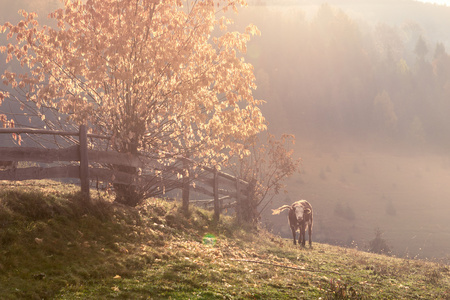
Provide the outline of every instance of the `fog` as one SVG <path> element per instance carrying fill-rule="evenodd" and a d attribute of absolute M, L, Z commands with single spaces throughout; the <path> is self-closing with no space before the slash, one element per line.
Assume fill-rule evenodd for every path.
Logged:
<path fill-rule="evenodd" d="M 288 181 L 288 195 L 279 195 L 263 214 L 262 223 L 275 233 L 290 237 L 286 216 L 272 216 L 269 209 L 301 199 L 307 199 L 314 207 L 315 219 L 313 240 L 365 249 L 379 227 L 395 255 L 424 258 L 449 259 L 450 239 L 450 118 L 450 7 L 409 0 L 381 1 L 331 0 L 323 5 L 316 5 L 320 1 L 268 0 L 252 0 L 249 7 L 240 11 L 233 29 L 243 30 L 250 22 L 256 24 L 263 34 L 250 40 L 246 59 L 254 65 L 258 87 L 254 96 L 267 102 L 262 108 L 273 134 L 292 133 L 296 135 L 296 152 L 303 160 L 301 171 Z M 57 7 L 58 1 L 23 0 L 19 1 L 0 0 L 0 23 L 19 20 L 15 13 L 22 7 L 39 12 L 41 23 L 49 11 Z M 0 71 L 4 70 L 4 59 L 0 63 Z"/>
<path fill-rule="evenodd" d="M 408 1 L 343 1 L 336 0 L 327 5 L 314 6 L 312 1 L 284 1 L 260 1 L 240 14 L 236 27 L 249 22 L 255 23 L 263 34 L 251 42 L 247 57 L 254 65 L 258 83 L 257 96 L 267 101 L 263 109 L 273 131 L 295 133 L 297 141 L 297 153 L 303 160 L 302 171 L 288 182 L 288 194 L 277 197 L 271 208 L 302 199 L 308 200 L 315 208 L 314 238 L 318 241 L 366 249 L 376 230 L 381 230 L 395 256 L 447 259 L 450 242 L 450 218 L 447 213 L 450 208 L 450 157 L 449 152 L 450 122 L 450 62 L 447 50 L 450 44 L 450 7 Z M 291 236 L 285 216 L 271 216 L 270 209 L 264 212 L 263 223 L 273 231 L 287 237 Z"/>

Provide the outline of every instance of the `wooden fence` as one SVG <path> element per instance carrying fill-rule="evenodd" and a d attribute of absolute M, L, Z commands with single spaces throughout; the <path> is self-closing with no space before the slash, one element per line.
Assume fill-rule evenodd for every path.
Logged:
<path fill-rule="evenodd" d="M 113 151 L 104 151 L 92 150 L 88 148 L 88 138 L 110 139 L 109 137 L 91 134 L 87 134 L 86 126 L 81 125 L 78 132 L 39 130 L 27 128 L 13 129 L 0 129 L 0 134 L 41 134 L 63 136 L 77 136 L 80 144 L 66 148 L 56 149 L 49 149 L 25 147 L 0 147 L 0 161 L 6 162 L 11 161 L 26 161 L 46 163 L 63 162 L 73 162 L 77 164 L 64 166 L 13 168 L 0 171 L 0 180 L 20 181 L 34 179 L 65 178 L 80 178 L 81 191 L 84 196 L 85 201 L 90 201 L 90 180 L 95 180 L 107 182 L 131 185 L 142 185 L 156 178 L 156 175 L 143 175 L 131 174 L 108 168 L 93 167 L 93 163 L 140 168 L 155 173 L 156 170 L 163 171 L 168 168 L 154 160 L 143 156 L 120 153 Z M 253 197 L 252 185 L 227 173 L 221 172 L 214 168 L 207 166 L 198 166 L 191 159 L 181 158 L 182 168 L 172 167 L 170 171 L 185 174 L 179 180 L 165 179 L 159 181 L 162 190 L 166 184 L 182 190 L 183 208 L 187 211 L 189 202 L 206 205 L 214 204 L 214 215 L 218 219 L 222 209 L 234 206 L 239 210 L 240 203 Z M 190 191 L 205 195 L 213 198 L 205 200 L 190 200 Z M 195 176 L 197 177 L 187 175 L 194 166 L 209 175 Z M 230 202 L 233 198 L 236 202 Z"/>

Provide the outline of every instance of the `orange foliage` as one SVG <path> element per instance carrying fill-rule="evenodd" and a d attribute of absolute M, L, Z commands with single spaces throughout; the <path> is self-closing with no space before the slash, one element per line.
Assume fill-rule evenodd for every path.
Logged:
<path fill-rule="evenodd" d="M 260 33 L 252 24 L 244 33 L 227 32 L 227 25 L 232 22 L 224 13 L 229 9 L 237 11 L 238 6 L 246 5 L 245 1 L 219 0 L 215 1 L 143 0 L 98 0 L 76 1 L 65 0 L 63 8 L 55 11 L 48 16 L 56 21 L 57 27 L 39 26 L 35 13 L 20 12 L 24 18 L 16 25 L 7 23 L 0 27 L 0 32 L 6 31 L 10 44 L 0 47 L 0 52 L 6 52 L 8 62 L 14 58 L 28 70 L 20 75 L 6 70 L 1 79 L 38 106 L 52 107 L 67 116 L 68 120 L 80 124 L 89 124 L 94 132 L 112 135 L 115 149 L 122 152 L 157 151 L 174 155 L 189 152 L 191 157 L 202 159 L 208 158 L 221 159 L 243 150 L 242 140 L 267 128 L 259 107 L 262 101 L 253 98 L 252 92 L 256 88 L 253 67 L 242 58 L 251 35 Z M 0 92 L 0 101 L 5 97 Z"/>

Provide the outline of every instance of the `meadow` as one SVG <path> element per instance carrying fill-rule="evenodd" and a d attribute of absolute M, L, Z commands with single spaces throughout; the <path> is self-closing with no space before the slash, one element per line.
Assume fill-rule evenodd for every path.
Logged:
<path fill-rule="evenodd" d="M 38 183 L 21 182 L 12 186 L 4 184 L 0 193 L 0 291 L 2 299 L 320 299 L 450 299 L 450 270 L 448 265 L 417 259 L 404 259 L 364 252 L 357 249 L 334 246 L 323 243 L 314 243 L 313 248 L 294 246 L 291 240 L 282 238 L 262 229 L 254 230 L 236 224 L 233 218 L 225 216 L 215 223 L 211 212 L 193 207 L 187 219 L 179 211 L 180 203 L 150 198 L 140 207 L 132 208 L 112 203 L 106 194 L 96 194 L 93 205 L 81 206 L 76 186 L 47 181 Z"/>
<path fill-rule="evenodd" d="M 298 150 L 303 160 L 301 173 L 294 176 L 288 183 L 288 194 L 279 196 L 272 206 L 277 207 L 286 202 L 290 203 L 300 199 L 306 199 L 313 205 L 315 216 L 314 232 L 317 240 L 327 243 L 367 249 L 369 243 L 374 237 L 377 230 L 382 232 L 394 255 L 407 258 L 412 257 L 449 262 L 450 236 L 450 218 L 448 214 L 450 207 L 450 158 L 446 154 L 421 151 L 382 150 L 345 142 L 338 146 L 325 147 L 306 143 Z M 270 210 L 265 213 L 264 218 L 273 232 L 286 237 L 291 236 L 285 216 L 270 216 Z"/>

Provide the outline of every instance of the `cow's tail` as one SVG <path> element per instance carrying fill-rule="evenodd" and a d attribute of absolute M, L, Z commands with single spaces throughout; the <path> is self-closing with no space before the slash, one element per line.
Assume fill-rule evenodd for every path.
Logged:
<path fill-rule="evenodd" d="M 283 211 L 287 209 L 291 209 L 291 205 L 284 205 L 276 209 L 273 209 L 272 211 L 272 215 L 277 215 L 281 213 Z"/>

